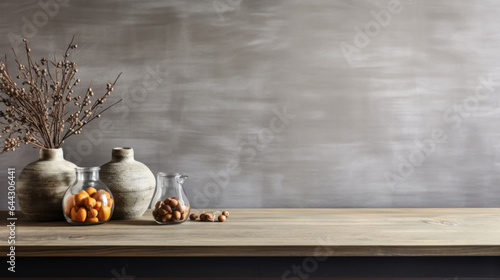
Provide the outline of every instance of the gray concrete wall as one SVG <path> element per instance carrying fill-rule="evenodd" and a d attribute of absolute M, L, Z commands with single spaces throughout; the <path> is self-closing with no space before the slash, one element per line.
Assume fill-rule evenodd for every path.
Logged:
<path fill-rule="evenodd" d="M 111 98 L 124 101 L 105 114 L 101 120 L 87 126 L 82 135 L 72 137 L 64 146 L 66 158 L 82 166 L 101 165 L 110 160 L 112 147 L 129 146 L 135 149 L 136 157 L 154 171 L 180 172 L 190 175 L 185 188 L 195 207 L 497 207 L 500 201 L 499 175 L 500 129 L 500 35 L 498 31 L 500 6 L 499 1 L 240 1 L 236 0 L 178 1 L 4 1 L 0 2 L 0 53 L 8 53 L 25 36 L 29 38 L 35 56 L 45 56 L 57 49 L 61 54 L 74 33 L 79 47 L 71 58 L 79 64 L 79 73 L 84 85 L 94 79 L 94 91 L 104 90 L 105 83 L 124 72 Z M 38 151 L 25 147 L 0 156 L 1 208 L 6 208 L 7 167 L 16 167 L 19 173 L 25 165 L 36 159 Z M 276 116 L 285 110 L 289 116 L 284 122 Z M 226 177 L 228 163 L 237 170 Z M 53 3 L 48 8 L 39 3 Z"/>

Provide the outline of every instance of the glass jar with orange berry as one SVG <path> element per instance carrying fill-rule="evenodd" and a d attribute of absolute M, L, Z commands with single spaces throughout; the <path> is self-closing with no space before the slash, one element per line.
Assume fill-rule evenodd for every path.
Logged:
<path fill-rule="evenodd" d="M 65 219 L 72 225 L 93 225 L 107 222 L 112 216 L 114 208 L 114 201 L 112 193 L 106 185 L 99 180 L 99 173 L 100 167 L 76 167 L 76 181 L 69 187 L 64 196 L 62 205 Z"/>

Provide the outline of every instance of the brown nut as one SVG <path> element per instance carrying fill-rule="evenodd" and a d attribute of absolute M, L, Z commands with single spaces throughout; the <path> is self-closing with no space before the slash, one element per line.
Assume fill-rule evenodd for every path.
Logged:
<path fill-rule="evenodd" d="M 178 211 L 173 211 L 172 215 L 172 219 L 173 221 L 177 221 L 180 220 L 181 216 L 181 213 Z"/>
<path fill-rule="evenodd" d="M 155 205 L 155 209 L 159 209 L 162 205 L 163 202 L 162 201 L 158 201 Z"/>
<path fill-rule="evenodd" d="M 168 213 L 167 212 L 165 209 L 161 208 L 158 210 L 158 214 L 162 216 L 164 216 Z"/>
<path fill-rule="evenodd" d="M 219 223 L 220 222 L 224 222 L 225 221 L 227 217 L 224 215 L 219 215 L 218 218 Z"/>
<path fill-rule="evenodd" d="M 158 215 L 158 209 L 154 209 L 153 211 L 153 215 L 154 217 Z"/>
<path fill-rule="evenodd" d="M 195 220 L 199 217 L 198 216 L 196 213 L 192 213 L 192 215 L 191 213 L 189 217 L 190 219 L 191 220 Z"/>
<path fill-rule="evenodd" d="M 212 214 L 210 213 L 205 213 L 205 221 L 212 222 L 214 221 L 214 218 Z"/>
<path fill-rule="evenodd" d="M 165 215 L 167 221 L 173 220 L 172 219 L 172 214 L 168 213 L 170 214 Z"/>
<path fill-rule="evenodd" d="M 186 208 L 183 204 L 179 203 L 176 210 L 181 211 L 179 212 L 184 213 L 186 209 Z"/>
<path fill-rule="evenodd" d="M 170 206 L 173 207 L 177 207 L 179 203 L 179 201 L 177 200 L 178 199 L 172 198 L 169 203 Z"/>
<path fill-rule="evenodd" d="M 181 218 L 179 218 L 183 221 L 186 220 L 188 215 L 187 212 L 183 212 L 185 213 L 181 213 Z"/>
<path fill-rule="evenodd" d="M 162 202 L 165 204 L 169 205 L 171 200 L 171 198 L 167 198 Z"/>
<path fill-rule="evenodd" d="M 227 211 L 223 211 L 222 214 L 223 215 L 227 217 L 229 216 L 229 212 Z"/>
<path fill-rule="evenodd" d="M 161 221 L 163 222 L 167 222 L 168 220 L 166 216 L 167 215 L 163 216 L 159 216 L 161 217 Z"/>

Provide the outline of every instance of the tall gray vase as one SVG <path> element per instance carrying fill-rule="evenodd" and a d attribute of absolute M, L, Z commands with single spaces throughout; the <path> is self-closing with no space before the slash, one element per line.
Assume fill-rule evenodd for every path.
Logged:
<path fill-rule="evenodd" d="M 68 161 L 64 160 L 63 151 L 60 147 L 59 149 L 40 149 L 39 154 L 39 160 L 28 164 L 21 172 L 18 178 L 16 187 L 18 202 L 22 212 L 31 220 L 36 222 L 64 220 L 62 208 L 62 199 L 66 190 L 76 179 L 75 169 L 76 165 Z"/>
<path fill-rule="evenodd" d="M 134 149 L 126 147 L 119 147 L 112 150 L 112 160 L 101 167 L 100 172 L 101 181 L 108 186 L 114 196 L 115 202 L 115 207 L 112 219 L 131 219 L 140 217 L 144 214 L 148 207 L 153 195 L 156 183 L 154 175 L 146 165 L 134 160 Z"/>

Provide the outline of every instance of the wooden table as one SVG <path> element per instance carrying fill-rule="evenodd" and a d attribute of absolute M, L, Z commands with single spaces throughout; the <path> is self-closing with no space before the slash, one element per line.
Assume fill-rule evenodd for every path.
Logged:
<path fill-rule="evenodd" d="M 390 256 L 415 257 L 500 256 L 500 208 L 468 209 L 453 209 L 229 209 L 230 215 L 225 223 L 213 222 L 187 221 L 178 225 L 156 225 L 149 211 L 140 219 L 123 221 L 111 221 L 105 224 L 93 226 L 72 226 L 65 222 L 36 223 L 27 221 L 19 212 L 16 227 L 16 257 L 171 257 L 261 257 L 386 257 Z M 0 236 L 8 236 L 8 228 L 3 226 L 0 232 Z M 4 241 L 1 246 L 4 253 L 10 248 Z"/>

